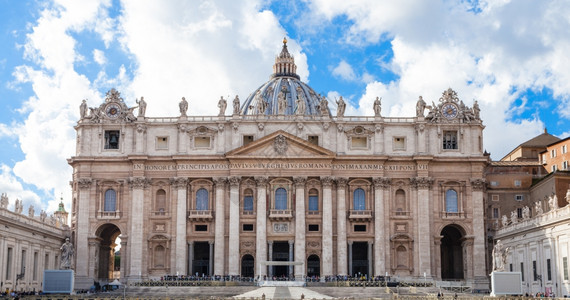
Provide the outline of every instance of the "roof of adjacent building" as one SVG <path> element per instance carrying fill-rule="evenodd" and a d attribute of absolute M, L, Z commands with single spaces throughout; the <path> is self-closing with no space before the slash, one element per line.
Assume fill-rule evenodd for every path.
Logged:
<path fill-rule="evenodd" d="M 547 132 L 546 127 L 544 131 L 542 134 L 541 134 L 535 137 L 524 142 L 515 148 L 502 158 L 501 160 L 503 160 L 511 155 L 512 153 L 521 148 L 542 148 L 546 149 L 547 146 L 553 143 L 560 141 L 560 138 L 557 137 L 552 135 Z M 538 156 L 536 159 L 538 160 Z"/>

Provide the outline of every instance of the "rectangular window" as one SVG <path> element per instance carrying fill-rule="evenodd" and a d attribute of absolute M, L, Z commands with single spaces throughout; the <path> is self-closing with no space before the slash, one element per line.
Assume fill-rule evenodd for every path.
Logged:
<path fill-rule="evenodd" d="M 510 272 L 513 272 L 513 264 L 511 264 L 513 263 L 509 264 L 509 268 Z"/>
<path fill-rule="evenodd" d="M 547 280 L 550 281 L 552 280 L 551 271 L 551 260 L 549 259 L 546 260 L 547 268 Z"/>
<path fill-rule="evenodd" d="M 521 185 L 521 181 L 519 180 L 515 180 L 514 183 L 515 187 L 520 187 Z"/>
<path fill-rule="evenodd" d="M 406 148 L 405 137 L 394 137 L 393 140 L 393 150 L 398 151 L 405 150 Z"/>
<path fill-rule="evenodd" d="M 315 135 L 311 136 L 308 136 L 308 140 L 310 143 L 318 146 L 319 144 L 319 137 Z"/>
<path fill-rule="evenodd" d="M 156 142 L 156 149 L 159 150 L 167 150 L 168 148 L 168 137 L 157 137 Z"/>
<path fill-rule="evenodd" d="M 566 170 L 570 169 L 568 167 L 568 161 L 563 161 L 562 164 L 562 170 Z"/>
<path fill-rule="evenodd" d="M 555 158 L 556 156 L 556 149 L 552 149 L 551 152 L 551 158 Z"/>
<path fill-rule="evenodd" d="M 552 165 L 551 167 L 551 171 L 554 172 L 558 171 L 557 170 L 557 165 Z"/>
<path fill-rule="evenodd" d="M 499 195 L 492 195 L 492 201 L 499 201 Z"/>
<path fill-rule="evenodd" d="M 11 279 L 12 275 L 11 273 L 13 250 L 13 248 L 8 248 L 7 250 L 6 269 L 6 279 Z"/>
<path fill-rule="evenodd" d="M 254 139 L 253 135 L 244 135 L 243 138 L 243 146 L 245 146 L 254 141 Z"/>
<path fill-rule="evenodd" d="M 248 196 L 244 196 L 244 211 L 253 211 L 253 196 L 251 195 L 246 195 Z"/>
<path fill-rule="evenodd" d="M 318 203 L 318 196 L 314 195 L 310 195 L 309 198 L 309 211 L 317 211 L 319 210 Z"/>
<path fill-rule="evenodd" d="M 366 232 L 366 225 L 354 225 L 354 232 Z"/>
<path fill-rule="evenodd" d="M 458 149 L 457 136 L 457 131 L 444 131 L 443 138 L 443 149 L 447 150 L 454 149 Z"/>
<path fill-rule="evenodd" d="M 499 208 L 495 208 L 497 207 L 493 208 L 493 218 L 495 219 L 499 219 Z"/>
<path fill-rule="evenodd" d="M 21 255 L 22 255 L 21 259 L 21 263 L 20 274 L 23 274 L 25 272 L 26 262 L 26 250 L 22 250 Z"/>
<path fill-rule="evenodd" d="M 538 279 L 537 268 L 536 261 L 534 261 L 532 262 L 533 266 L 533 281 L 537 281 Z"/>
<path fill-rule="evenodd" d="M 353 149 L 366 149 L 367 147 L 367 137 L 352 137 L 351 140 L 351 144 Z"/>
<path fill-rule="evenodd" d="M 523 195 L 515 195 L 515 200 L 518 201 L 522 201 L 524 199 Z"/>
<path fill-rule="evenodd" d="M 318 232 L 319 230 L 319 225 L 317 224 L 309 224 L 308 227 L 308 231 L 313 232 Z"/>
<path fill-rule="evenodd" d="M 206 225 L 195 225 L 195 231 L 200 232 L 204 232 L 208 231 L 208 226 Z"/>
<path fill-rule="evenodd" d="M 104 149 L 119 149 L 119 144 L 120 132 L 117 130 L 108 130 L 110 131 L 105 131 L 104 138 L 105 138 L 105 142 Z"/>
<path fill-rule="evenodd" d="M 490 184 L 491 186 L 495 187 L 499 186 L 499 182 L 495 181 L 491 181 Z"/>
<path fill-rule="evenodd" d="M 522 218 L 522 208 L 517 208 L 517 218 L 520 218 L 518 219 Z"/>
<path fill-rule="evenodd" d="M 546 164 L 546 154 L 542 154 L 541 156 L 541 160 L 543 164 Z"/>
<path fill-rule="evenodd" d="M 210 137 L 195 137 L 194 140 L 194 144 L 196 148 L 209 148 L 210 146 Z"/>
<path fill-rule="evenodd" d="M 564 280 L 568 280 L 568 257 L 563 257 L 562 260 L 562 267 L 564 270 Z"/>
<path fill-rule="evenodd" d="M 523 282 L 525 281 L 524 276 L 524 265 L 522 261 L 520 264 L 521 277 Z"/>
<path fill-rule="evenodd" d="M 560 151 L 564 154 L 567 153 L 567 145 L 562 145 L 561 150 L 563 151 Z"/>
<path fill-rule="evenodd" d="M 242 227 L 242 231 L 247 232 L 253 232 L 254 230 L 253 224 L 243 224 Z"/>

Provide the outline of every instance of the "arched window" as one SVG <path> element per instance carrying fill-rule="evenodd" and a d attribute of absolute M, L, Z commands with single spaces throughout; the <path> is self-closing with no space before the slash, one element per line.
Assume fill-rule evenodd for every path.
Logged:
<path fill-rule="evenodd" d="M 406 211 L 405 193 L 404 190 L 400 189 L 398 189 L 395 194 L 395 207 L 397 212 L 401 212 Z"/>
<path fill-rule="evenodd" d="M 458 201 L 457 192 L 452 189 L 448 189 L 445 194 L 445 198 L 446 212 L 458 213 Z"/>
<path fill-rule="evenodd" d="M 287 191 L 283 188 L 277 188 L 275 192 L 275 210 L 286 210 L 287 208 Z"/>
<path fill-rule="evenodd" d="M 253 211 L 253 193 L 251 189 L 247 189 L 244 191 L 243 206 L 243 210 L 246 211 Z"/>
<path fill-rule="evenodd" d="M 116 193 L 113 189 L 109 189 L 105 192 L 104 199 L 104 211 L 113 212 L 111 211 L 116 211 Z"/>
<path fill-rule="evenodd" d="M 196 210 L 209 210 L 209 194 L 207 190 L 203 188 L 200 188 L 196 193 Z"/>
<path fill-rule="evenodd" d="M 356 188 L 358 189 L 354 190 L 353 197 L 353 209 L 356 210 L 365 210 L 365 191 L 361 188 Z"/>
<path fill-rule="evenodd" d="M 161 245 L 157 245 L 154 250 L 154 267 L 157 268 L 164 268 L 165 266 L 165 248 Z"/>
<path fill-rule="evenodd" d="M 401 246 L 398 246 L 396 250 L 397 268 L 407 268 L 408 266 L 408 255 L 407 250 L 404 246 L 400 245 Z"/>
<path fill-rule="evenodd" d="M 316 189 L 312 189 L 309 191 L 309 195 L 308 210 L 311 211 L 318 211 L 319 209 L 318 192 Z"/>
<path fill-rule="evenodd" d="M 166 193 L 164 189 L 160 189 L 156 192 L 155 211 L 160 212 L 165 212 L 166 208 Z"/>

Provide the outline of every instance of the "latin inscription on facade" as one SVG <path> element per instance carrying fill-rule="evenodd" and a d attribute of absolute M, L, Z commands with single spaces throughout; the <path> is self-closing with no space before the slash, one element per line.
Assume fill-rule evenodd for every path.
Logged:
<path fill-rule="evenodd" d="M 354 163 L 344 164 L 313 163 L 269 162 L 260 162 L 256 163 L 242 163 L 220 164 L 173 164 L 155 165 L 133 164 L 133 170 L 158 171 L 196 170 L 209 170 L 264 169 L 321 169 L 344 170 L 364 170 L 405 171 L 428 170 L 428 165 L 414 165 L 410 164 L 394 165 L 368 164 L 358 164 Z"/>

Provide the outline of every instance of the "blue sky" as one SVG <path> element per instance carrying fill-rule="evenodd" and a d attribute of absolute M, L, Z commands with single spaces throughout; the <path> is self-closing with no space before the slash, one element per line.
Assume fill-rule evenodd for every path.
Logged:
<path fill-rule="evenodd" d="M 299 75 L 317 91 L 333 99 L 342 95 L 349 102 L 346 115 L 372 115 L 372 101 L 382 96 L 383 116 L 414 116 L 415 101 L 421 95 L 429 102 L 436 101 L 448 87 L 453 88 L 467 105 L 478 99 L 485 128 L 484 147 L 498 160 L 513 148 L 548 128 L 548 132 L 562 138 L 570 136 L 570 18 L 570 4 L 563 1 L 490 1 L 414 0 L 392 1 L 368 0 L 264 1 L 260 0 L 180 1 L 99 0 L 87 1 L 22 1 L 0 0 L 0 142 L 0 191 L 8 193 L 12 206 L 16 198 L 23 199 L 25 206 L 34 205 L 37 210 L 54 211 L 61 196 L 69 210 L 71 170 L 66 161 L 75 152 L 75 133 L 73 127 L 77 122 L 81 100 L 86 98 L 90 106 L 99 106 L 109 88 L 117 88 L 129 105 L 142 95 L 148 103 L 147 116 L 176 116 L 178 102 L 183 95 L 190 103 L 190 115 L 215 115 L 218 97 L 239 95 L 242 99 L 268 79 L 275 56 L 280 50 L 282 37 L 287 36 L 290 52 L 295 56 Z"/>

